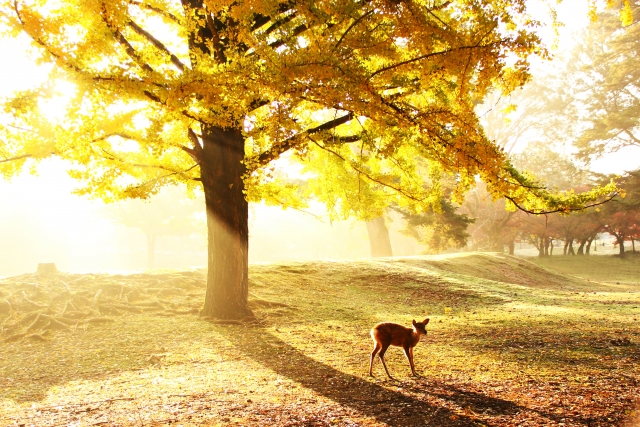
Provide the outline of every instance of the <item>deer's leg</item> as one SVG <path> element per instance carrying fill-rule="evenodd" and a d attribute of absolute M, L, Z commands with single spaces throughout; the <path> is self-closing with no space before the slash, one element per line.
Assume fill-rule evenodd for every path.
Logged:
<path fill-rule="evenodd" d="M 389 346 L 388 345 L 384 346 L 383 344 L 381 351 L 380 349 L 379 357 L 387 374 L 390 379 L 393 379 L 389 372 L 385 362 L 384 359 L 384 355 L 386 352 Z"/>
<path fill-rule="evenodd" d="M 376 341 L 374 344 L 374 348 L 370 356 L 370 365 L 369 376 L 373 376 L 372 369 L 372 367 L 375 355 L 376 355 L 381 348 L 381 344 Z"/>
<path fill-rule="evenodd" d="M 403 347 L 406 356 L 409 362 L 412 373 L 412 375 L 417 376 L 419 375 L 415 372 L 415 368 L 413 358 L 413 347 Z"/>

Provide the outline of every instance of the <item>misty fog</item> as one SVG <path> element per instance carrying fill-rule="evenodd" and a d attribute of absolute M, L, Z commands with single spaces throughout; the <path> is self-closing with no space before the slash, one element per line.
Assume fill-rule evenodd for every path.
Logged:
<path fill-rule="evenodd" d="M 141 228 L 124 224 L 114 213 L 123 202 L 107 204 L 71 193 L 79 184 L 65 173 L 63 161 L 47 160 L 38 165 L 38 175 L 32 175 L 26 170 L 18 177 L 8 182 L 0 181 L 0 277 L 34 272 L 38 263 L 55 263 L 59 270 L 69 272 L 108 272 L 142 270 L 147 269 L 147 238 Z M 279 207 L 250 204 L 250 262 L 266 262 L 317 259 L 349 259 L 369 257 L 370 251 L 365 223 L 353 220 L 330 222 L 319 206 L 312 206 L 309 213 L 292 210 L 284 210 Z M 195 222 L 192 230 L 177 230 L 174 235 L 158 235 L 155 250 L 155 269 L 202 268 L 206 267 L 206 224 L 204 220 L 204 204 L 202 199 L 190 200 L 183 195 L 179 198 L 196 205 Z M 418 255 L 423 249 L 414 240 L 399 233 L 400 220 L 389 223 L 393 255 Z M 145 202 L 139 202 L 137 208 L 141 217 L 145 215 L 143 211 L 159 209 L 157 197 Z M 175 191 L 170 195 L 175 197 L 180 191 Z"/>

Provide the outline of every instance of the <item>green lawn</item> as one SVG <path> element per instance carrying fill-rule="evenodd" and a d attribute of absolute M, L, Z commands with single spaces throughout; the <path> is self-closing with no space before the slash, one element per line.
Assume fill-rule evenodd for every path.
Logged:
<path fill-rule="evenodd" d="M 612 284 L 618 282 L 621 284 L 640 285 L 640 255 L 628 255 L 622 258 L 618 256 L 556 256 L 540 258 L 536 257 L 526 258 L 537 265 L 560 272 L 560 273 L 579 277 L 588 280 L 606 282 Z"/>
<path fill-rule="evenodd" d="M 598 265 L 610 270 L 598 276 L 585 270 L 592 260 L 528 260 L 493 254 L 459 254 L 455 255 L 354 261 L 252 265 L 250 269 L 250 296 L 258 321 L 239 325 L 214 324 L 187 313 L 203 302 L 204 273 L 200 271 L 135 276 L 63 276 L 45 279 L 30 275 L 0 281 L 0 297 L 14 299 L 12 314 L 4 319 L 0 361 L 0 425 L 126 425 L 361 426 L 547 426 L 617 426 L 636 417 L 635 399 L 640 393 L 640 289 L 637 262 L 599 256 Z M 374 366 L 375 379 L 367 376 L 371 341 L 368 330 L 380 320 L 406 324 L 429 316 L 428 336 L 414 350 L 418 378 L 413 378 L 401 350 L 392 347 L 387 354 L 387 364 L 396 381 L 387 380 L 379 360 Z M 65 298 L 54 304 L 55 294 L 76 302 L 75 311 L 91 313 L 66 329 L 52 330 L 22 321 L 29 313 L 49 311 L 51 317 L 59 317 Z"/>

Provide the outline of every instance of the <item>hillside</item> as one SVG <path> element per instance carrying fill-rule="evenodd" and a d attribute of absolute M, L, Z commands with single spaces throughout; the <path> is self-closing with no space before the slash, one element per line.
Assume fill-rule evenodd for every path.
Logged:
<path fill-rule="evenodd" d="M 0 425 L 134 425 L 355 426 L 447 426 L 514 425 L 619 426 L 635 417 L 634 399 L 640 394 L 640 287 L 632 281 L 615 282 L 615 269 L 610 270 L 607 283 L 558 272 L 523 259 L 494 254 L 469 254 L 444 256 L 251 265 L 250 272 L 250 300 L 258 321 L 239 325 L 216 324 L 196 317 L 204 296 L 204 271 L 182 271 L 128 275 L 26 275 L 0 280 L 0 321 L 2 325 L 0 352 Z M 387 380 L 378 360 L 374 366 L 375 379 L 367 376 L 371 343 L 368 330 L 380 320 L 406 324 L 429 316 L 428 335 L 414 350 L 419 378 L 413 378 L 401 350 L 392 347 L 387 354 L 387 365 L 397 380 Z"/>

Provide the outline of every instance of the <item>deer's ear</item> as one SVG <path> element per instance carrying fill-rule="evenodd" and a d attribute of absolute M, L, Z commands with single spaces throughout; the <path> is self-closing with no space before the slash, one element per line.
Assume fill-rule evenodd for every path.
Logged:
<path fill-rule="evenodd" d="M 424 325 L 427 325 L 428 324 L 430 319 L 428 318 L 427 318 L 423 321 Z"/>
<path fill-rule="evenodd" d="M 414 318 L 412 321 L 412 323 L 415 327 L 417 323 L 416 322 Z"/>

